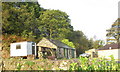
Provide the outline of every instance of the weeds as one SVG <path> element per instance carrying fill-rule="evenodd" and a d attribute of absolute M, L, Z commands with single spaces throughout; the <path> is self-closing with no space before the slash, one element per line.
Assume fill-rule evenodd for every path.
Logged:
<path fill-rule="evenodd" d="M 88 58 L 79 57 L 80 64 L 78 66 L 77 63 L 74 63 L 70 64 L 70 69 L 68 70 L 113 70 L 117 71 L 120 70 L 120 64 L 116 63 L 116 62 L 113 56 L 109 56 L 111 57 L 111 61 L 109 61 L 104 58 L 93 59 L 91 60 Z"/>
<path fill-rule="evenodd" d="M 28 61 L 24 63 L 28 65 L 28 68 L 29 66 L 32 71 L 32 67 L 35 63 L 36 62 Z"/>
<path fill-rule="evenodd" d="M 17 70 L 20 70 L 22 66 L 22 64 L 18 63 L 17 66 Z"/>

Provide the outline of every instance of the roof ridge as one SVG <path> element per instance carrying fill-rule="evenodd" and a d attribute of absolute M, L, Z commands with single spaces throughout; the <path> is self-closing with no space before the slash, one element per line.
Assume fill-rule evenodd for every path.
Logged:
<path fill-rule="evenodd" d="M 113 48 L 111 49 L 120 49 L 119 45 L 120 47 L 119 43 L 115 43 L 113 44 L 107 44 L 104 46 L 98 49 L 99 50 L 108 50 L 110 46 L 111 47 Z"/>
<path fill-rule="evenodd" d="M 62 44 L 64 44 L 64 46 L 66 46 L 70 48 L 75 49 L 62 42 L 58 40 L 52 39 L 45 38 L 47 39 L 51 42 L 57 46 L 58 46 L 62 47 L 55 42 L 58 42 Z"/>

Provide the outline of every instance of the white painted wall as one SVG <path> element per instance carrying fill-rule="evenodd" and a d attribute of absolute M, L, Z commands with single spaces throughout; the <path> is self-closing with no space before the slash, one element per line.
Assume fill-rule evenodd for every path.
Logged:
<path fill-rule="evenodd" d="M 27 42 L 27 55 L 31 55 L 32 53 L 32 43 L 31 42 Z"/>
<path fill-rule="evenodd" d="M 108 59 L 110 59 L 110 57 L 108 56 L 113 55 L 116 60 L 120 60 L 120 49 L 112 49 L 110 50 L 99 50 L 98 53 L 98 57 L 104 57 Z"/>
<path fill-rule="evenodd" d="M 32 53 L 32 42 L 26 42 L 28 41 L 24 42 L 20 42 L 16 43 L 11 43 L 10 48 L 10 56 L 25 56 L 33 54 Z M 16 49 L 16 45 L 20 45 L 19 44 L 21 45 L 21 49 Z"/>
<path fill-rule="evenodd" d="M 10 47 L 10 56 L 27 56 L 27 42 L 22 42 L 18 43 L 12 43 Z M 16 45 L 20 45 L 19 44 L 21 45 L 21 49 L 16 49 Z"/>

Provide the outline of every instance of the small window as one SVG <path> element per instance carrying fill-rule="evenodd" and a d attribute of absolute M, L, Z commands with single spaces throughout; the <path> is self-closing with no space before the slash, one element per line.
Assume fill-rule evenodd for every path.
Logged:
<path fill-rule="evenodd" d="M 21 49 L 21 45 L 16 45 L 16 49 Z"/>

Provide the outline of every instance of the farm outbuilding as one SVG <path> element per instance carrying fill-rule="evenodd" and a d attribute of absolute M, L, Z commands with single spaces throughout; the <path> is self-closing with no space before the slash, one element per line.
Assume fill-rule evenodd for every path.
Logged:
<path fill-rule="evenodd" d="M 38 51 L 38 56 L 39 58 L 43 56 L 45 56 L 49 58 L 50 56 L 54 56 L 56 58 L 66 58 L 70 59 L 71 58 L 75 58 L 76 56 L 76 52 L 75 48 L 72 48 L 65 44 L 57 40 L 55 40 L 43 38 L 41 41 L 39 41 L 38 45 L 37 43 Z M 42 56 L 40 55 L 43 54 Z"/>
<path fill-rule="evenodd" d="M 35 42 L 26 41 L 24 42 L 11 43 L 10 46 L 10 56 L 14 57 L 19 56 L 24 56 L 22 57 L 32 55 L 36 56 L 37 55 L 36 48 L 36 43 Z"/>
<path fill-rule="evenodd" d="M 64 58 L 70 59 L 71 58 L 75 58 L 76 56 L 76 52 L 75 48 L 71 48 L 71 47 L 57 40 L 47 39 L 48 38 L 43 38 L 42 41 L 41 39 L 37 45 L 36 44 L 35 42 L 27 41 L 23 42 L 11 43 L 10 48 L 10 56 L 13 57 L 26 57 L 28 58 L 32 56 L 32 57 L 41 59 L 42 58 L 55 59 L 55 58 L 59 59 Z"/>
<path fill-rule="evenodd" d="M 114 55 L 112 56 L 116 59 L 114 60 L 120 60 L 120 43 L 118 44 L 119 43 L 116 43 L 112 44 L 108 44 L 103 47 L 99 49 L 98 50 L 98 57 L 104 57 L 108 59 L 110 59 L 110 55 Z"/>

